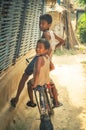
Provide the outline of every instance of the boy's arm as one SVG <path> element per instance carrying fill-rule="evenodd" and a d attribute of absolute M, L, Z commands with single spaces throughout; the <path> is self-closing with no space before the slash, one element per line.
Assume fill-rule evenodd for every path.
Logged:
<path fill-rule="evenodd" d="M 53 65 L 52 61 L 50 61 L 50 71 L 54 70 L 55 68 L 54 63 Z"/>
<path fill-rule="evenodd" d="M 49 41 L 50 41 L 51 37 L 50 38 L 50 33 L 48 32 L 43 32 L 43 37 Z"/>
<path fill-rule="evenodd" d="M 43 32 L 43 34 L 44 38 L 48 40 L 49 42 L 51 38 L 50 36 L 50 33 L 48 32 Z M 52 51 L 52 49 L 51 46 L 48 52 L 49 57 Z"/>
<path fill-rule="evenodd" d="M 57 39 L 59 42 L 60 43 L 56 45 L 56 49 L 57 48 L 64 44 L 65 42 L 65 41 L 54 33 L 55 39 Z"/>
<path fill-rule="evenodd" d="M 37 62 L 36 60 L 35 67 L 34 78 L 34 82 L 32 88 L 33 88 L 37 87 L 38 83 L 39 73 L 40 75 L 40 70 L 44 63 L 44 61 L 42 57 L 40 57 L 42 56 L 38 57 Z"/>

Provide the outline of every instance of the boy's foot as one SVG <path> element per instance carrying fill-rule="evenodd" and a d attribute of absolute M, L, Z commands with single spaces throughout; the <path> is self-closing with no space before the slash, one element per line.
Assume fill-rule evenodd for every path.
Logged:
<path fill-rule="evenodd" d="M 59 107 L 64 105 L 60 102 L 55 103 L 55 101 L 53 101 L 53 106 L 54 104 L 53 108 Z"/>
<path fill-rule="evenodd" d="M 25 104 L 29 107 L 36 107 L 36 104 L 30 101 L 29 101 Z"/>
<path fill-rule="evenodd" d="M 54 109 L 56 107 L 64 106 L 63 105 L 60 101 L 59 103 L 54 105 Z"/>
<path fill-rule="evenodd" d="M 16 105 L 18 101 L 19 100 L 15 97 L 16 98 L 13 98 L 10 100 L 11 106 L 16 107 Z"/>

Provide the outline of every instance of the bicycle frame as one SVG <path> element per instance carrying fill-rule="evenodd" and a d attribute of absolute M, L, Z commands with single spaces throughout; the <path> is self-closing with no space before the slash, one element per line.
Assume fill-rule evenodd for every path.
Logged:
<path fill-rule="evenodd" d="M 48 86 L 46 85 L 42 86 L 37 86 L 37 87 L 34 91 L 35 96 L 37 104 L 39 111 L 40 115 L 47 114 L 51 114 L 49 113 L 52 111 L 51 115 L 52 114 L 53 114 L 53 113 L 52 104 L 52 98 L 50 92 L 48 95 L 47 89 L 50 89 L 46 87 Z M 39 98 L 38 100 L 37 94 L 37 90 L 39 93 Z M 50 116 L 50 115 L 49 115 L 49 116 Z"/>

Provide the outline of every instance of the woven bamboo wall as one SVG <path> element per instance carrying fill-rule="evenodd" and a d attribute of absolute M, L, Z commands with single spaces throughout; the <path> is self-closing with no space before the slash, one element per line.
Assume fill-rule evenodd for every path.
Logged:
<path fill-rule="evenodd" d="M 40 36 L 39 27 L 39 16 L 42 14 L 43 10 L 43 0 L 7 0 L 0 0 L 0 73 L 1 73 L 5 70 L 10 66 L 13 64 L 15 64 L 17 58 L 24 55 L 30 50 L 35 47 L 36 43 L 36 42 Z"/>

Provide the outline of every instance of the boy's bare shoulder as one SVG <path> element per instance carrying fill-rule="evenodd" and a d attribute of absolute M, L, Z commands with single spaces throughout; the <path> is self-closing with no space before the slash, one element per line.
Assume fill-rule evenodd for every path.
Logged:
<path fill-rule="evenodd" d="M 45 31 L 47 32 L 43 32 L 44 37 L 48 40 L 52 39 L 51 38 L 49 31 Z"/>
<path fill-rule="evenodd" d="M 39 55 L 37 59 L 38 60 L 43 60 L 43 56 L 41 55 Z"/>
<path fill-rule="evenodd" d="M 36 63 L 41 64 L 45 63 L 44 62 L 43 56 L 38 56 L 37 61 L 36 59 Z"/>

